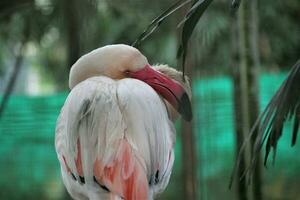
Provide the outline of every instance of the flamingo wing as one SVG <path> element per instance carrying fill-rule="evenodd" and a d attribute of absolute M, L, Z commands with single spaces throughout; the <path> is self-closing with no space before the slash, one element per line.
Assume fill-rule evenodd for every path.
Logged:
<path fill-rule="evenodd" d="M 57 122 L 55 144 L 61 167 L 63 181 L 72 197 L 76 199 L 106 199 L 110 197 L 121 198 L 128 200 L 139 199 L 150 199 L 165 188 L 169 180 L 174 159 L 173 147 L 175 140 L 174 128 L 169 119 L 164 102 L 152 88 L 143 82 L 135 79 L 124 79 L 116 81 L 109 78 L 100 76 L 87 79 L 76 86 L 70 93 L 62 109 Z"/>

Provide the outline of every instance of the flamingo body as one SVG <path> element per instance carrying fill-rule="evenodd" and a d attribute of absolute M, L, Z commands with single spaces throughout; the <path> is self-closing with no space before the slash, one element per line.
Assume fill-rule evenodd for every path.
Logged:
<path fill-rule="evenodd" d="M 66 101 L 59 118 L 56 133 L 56 147 L 62 169 L 63 181 L 72 197 L 81 200 L 83 196 L 89 199 L 105 199 L 109 196 L 128 199 L 146 199 L 165 189 L 170 176 L 174 158 L 173 147 L 175 135 L 174 128 L 168 117 L 164 102 L 151 87 L 141 81 L 133 79 L 124 79 L 116 81 L 106 77 L 94 77 L 86 80 L 72 90 Z M 75 164 L 80 152 L 82 170 L 78 170 L 79 164 Z M 124 186 L 128 180 L 134 183 L 131 189 Z M 109 191 L 102 189 L 97 182 L 106 186 Z M 84 174 L 85 184 L 79 181 Z M 76 180 L 67 173 L 75 174 Z M 77 141 L 81 141 L 78 148 Z M 94 176 L 98 182 L 94 181 Z M 68 172 L 67 165 L 70 171 Z"/>
<path fill-rule="evenodd" d="M 182 88 L 179 84 L 158 72 L 154 72 L 153 79 L 146 76 L 152 73 L 146 58 L 134 48 L 124 45 L 112 45 L 91 52 L 78 60 L 73 66 L 70 73 L 70 85 L 71 91 L 67 98 L 57 121 L 55 140 L 55 146 L 61 167 L 62 179 L 69 193 L 74 199 L 85 200 L 114 199 L 137 200 L 152 199 L 166 188 L 172 171 L 174 156 L 175 130 L 171 121 L 169 103 L 158 94 L 166 92 L 165 96 L 171 99 L 171 105 L 179 104 L 179 98 L 175 96 L 183 94 Z M 108 57 L 119 55 L 121 51 L 121 58 L 113 60 L 96 63 Z M 177 89 L 175 94 L 167 88 L 168 84 Z M 147 69 L 147 75 L 142 71 Z M 155 91 L 158 85 L 159 92 Z M 143 81 L 136 79 L 142 77 Z M 134 78 L 130 78 L 131 73 Z"/>

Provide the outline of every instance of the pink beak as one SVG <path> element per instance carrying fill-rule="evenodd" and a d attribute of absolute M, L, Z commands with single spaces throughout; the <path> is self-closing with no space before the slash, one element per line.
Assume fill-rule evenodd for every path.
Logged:
<path fill-rule="evenodd" d="M 158 71 L 155 70 L 148 65 L 147 64 L 144 68 L 138 71 L 134 72 L 127 72 L 130 77 L 138 79 L 146 83 L 151 86 L 154 90 L 169 102 L 182 116 L 185 120 L 190 121 L 192 120 L 192 116 L 191 103 L 187 94 L 183 87 L 176 81 L 163 74 Z"/>

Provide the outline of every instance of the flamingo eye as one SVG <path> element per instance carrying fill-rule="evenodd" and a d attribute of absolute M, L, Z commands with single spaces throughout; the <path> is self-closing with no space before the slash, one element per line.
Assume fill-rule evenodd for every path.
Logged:
<path fill-rule="evenodd" d="M 129 78 L 130 76 L 131 78 L 131 72 L 128 70 L 127 70 L 123 73 L 125 73 L 125 76 Z"/>

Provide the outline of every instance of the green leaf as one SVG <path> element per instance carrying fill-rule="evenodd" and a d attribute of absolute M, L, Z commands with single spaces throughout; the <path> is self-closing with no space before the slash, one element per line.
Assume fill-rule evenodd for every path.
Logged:
<path fill-rule="evenodd" d="M 191 2 L 191 0 L 187 0 L 183 1 L 184 0 L 179 0 L 173 4 L 161 14 L 153 20 L 143 32 L 143 33 L 139 35 L 139 36 L 136 40 L 136 41 L 131 45 L 135 47 L 139 46 L 142 41 L 143 41 L 153 33 L 157 27 L 159 27 L 164 20 L 173 13 L 182 7 Z"/>
<path fill-rule="evenodd" d="M 188 42 L 193 32 L 196 25 L 200 19 L 200 18 L 205 11 L 211 3 L 214 0 L 197 0 L 192 6 L 186 15 L 184 19 L 179 25 L 183 24 L 182 36 L 181 40 L 182 38 L 181 44 L 178 50 L 178 54 L 176 55 L 182 56 L 182 67 L 183 75 L 184 77 L 185 61 L 187 50 Z"/>
<path fill-rule="evenodd" d="M 300 79 L 300 60 L 298 60 L 291 70 L 288 76 L 272 98 L 264 110 L 256 121 L 251 130 L 248 137 L 244 142 L 239 152 L 231 178 L 230 183 L 230 187 L 234 177 L 238 168 L 241 163 L 242 159 L 242 154 L 245 150 L 246 146 L 251 140 L 253 138 L 255 144 L 251 153 L 251 159 L 249 165 L 244 173 L 243 177 L 239 177 L 240 179 L 245 178 L 251 178 L 253 174 L 255 168 L 262 148 L 266 141 L 266 151 L 264 161 L 264 165 L 266 166 L 268 157 L 271 150 L 273 150 L 273 163 L 276 155 L 277 146 L 278 142 L 282 135 L 284 126 L 287 121 L 294 119 L 294 125 L 292 131 L 292 139 L 291 146 L 295 145 L 299 129 L 300 113 L 300 95 L 299 91 Z"/>

